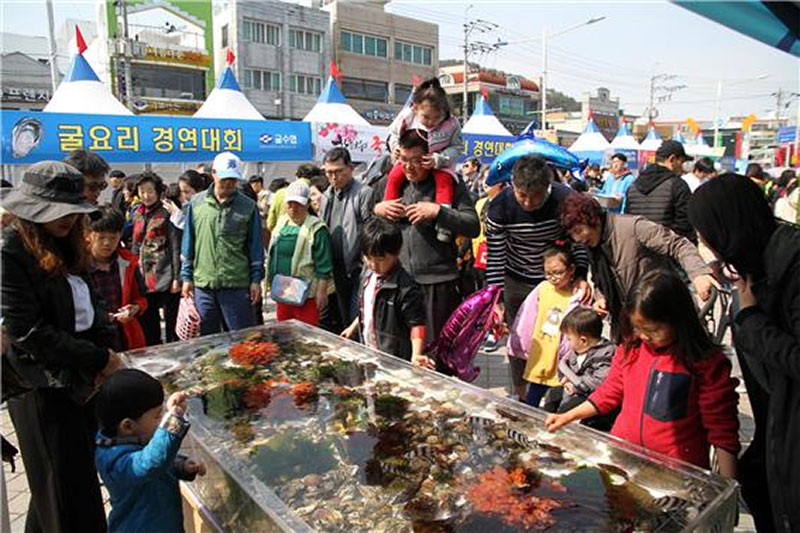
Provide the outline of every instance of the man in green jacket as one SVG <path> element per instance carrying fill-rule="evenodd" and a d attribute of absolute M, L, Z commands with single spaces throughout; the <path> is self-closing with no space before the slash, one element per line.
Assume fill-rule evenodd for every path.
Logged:
<path fill-rule="evenodd" d="M 193 296 L 201 319 L 201 335 L 211 334 L 222 331 L 222 319 L 230 332 L 255 325 L 252 305 L 261 298 L 261 282 L 264 276 L 264 260 L 260 216 L 255 202 L 237 190 L 237 181 L 242 179 L 241 162 L 235 154 L 224 152 L 216 156 L 212 167 L 213 187 L 196 195 L 187 207 L 181 254 L 182 263 L 183 297 Z"/>

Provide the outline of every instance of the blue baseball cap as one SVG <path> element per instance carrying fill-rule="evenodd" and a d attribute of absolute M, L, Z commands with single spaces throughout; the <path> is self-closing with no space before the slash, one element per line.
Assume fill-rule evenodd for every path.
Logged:
<path fill-rule="evenodd" d="M 241 161 L 238 156 L 230 152 L 222 152 L 215 157 L 212 166 L 212 170 L 219 179 L 233 178 L 241 180 L 243 177 L 241 167 Z"/>

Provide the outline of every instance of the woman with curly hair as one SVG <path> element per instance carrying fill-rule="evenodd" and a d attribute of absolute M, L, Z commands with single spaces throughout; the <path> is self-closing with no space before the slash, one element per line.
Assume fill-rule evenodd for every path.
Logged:
<path fill-rule="evenodd" d="M 611 315 L 612 336 L 618 338 L 620 313 L 626 303 L 625 298 L 636 282 L 645 272 L 657 268 L 671 268 L 670 258 L 679 263 L 691 278 L 698 293 L 703 300 L 708 298 L 711 288 L 716 282 L 711 275 L 711 270 L 700 256 L 696 247 L 687 239 L 676 234 L 670 230 L 641 216 L 617 215 L 606 212 L 595 199 L 588 195 L 575 193 L 565 199 L 561 209 L 561 223 L 574 241 L 588 246 L 596 294 L 594 309 L 602 315 Z"/>
<path fill-rule="evenodd" d="M 64 163 L 49 161 L 32 165 L 25 174 L 22 183 L 4 197 L 4 207 L 15 216 L 13 223 L 4 229 L 0 260 L 3 274 L 1 291 L 3 327 L 11 342 L 11 349 L 3 358 L 3 399 L 8 399 L 8 407 L 19 441 L 31 495 L 25 531 L 67 532 L 72 531 L 106 531 L 106 521 L 94 461 L 92 444 L 96 428 L 94 407 L 90 399 L 97 385 L 122 365 L 120 358 L 109 349 L 113 337 L 101 311 L 96 309 L 87 281 L 89 257 L 84 228 L 86 214 L 98 210 L 84 200 L 84 178 L 76 169 Z"/>

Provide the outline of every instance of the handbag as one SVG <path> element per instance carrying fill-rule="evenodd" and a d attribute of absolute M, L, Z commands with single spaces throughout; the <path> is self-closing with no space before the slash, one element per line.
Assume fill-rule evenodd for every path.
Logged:
<path fill-rule="evenodd" d="M 275 302 L 298 307 L 304 305 L 307 299 L 311 287 L 310 283 L 300 278 L 276 274 L 272 280 L 270 288 L 270 296 Z"/>
<path fill-rule="evenodd" d="M 175 332 L 179 339 L 184 340 L 195 338 L 200 336 L 200 331 L 201 317 L 191 297 L 185 297 L 180 300 L 178 312 L 176 320 Z"/>

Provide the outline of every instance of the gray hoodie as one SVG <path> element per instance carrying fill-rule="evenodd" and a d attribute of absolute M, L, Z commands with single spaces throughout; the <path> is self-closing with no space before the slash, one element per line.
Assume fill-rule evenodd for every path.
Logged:
<path fill-rule="evenodd" d="M 615 345 L 602 338 L 596 345 L 588 349 L 585 359 L 581 365 L 578 364 L 578 355 L 575 351 L 571 350 L 568 355 L 561 359 L 558 366 L 559 371 L 568 381 L 572 382 L 576 389 L 576 395 L 585 397 L 594 391 L 605 379 L 609 372 L 612 358 L 616 349 Z M 561 403 L 567 402 L 573 397 L 565 393 Z"/>

